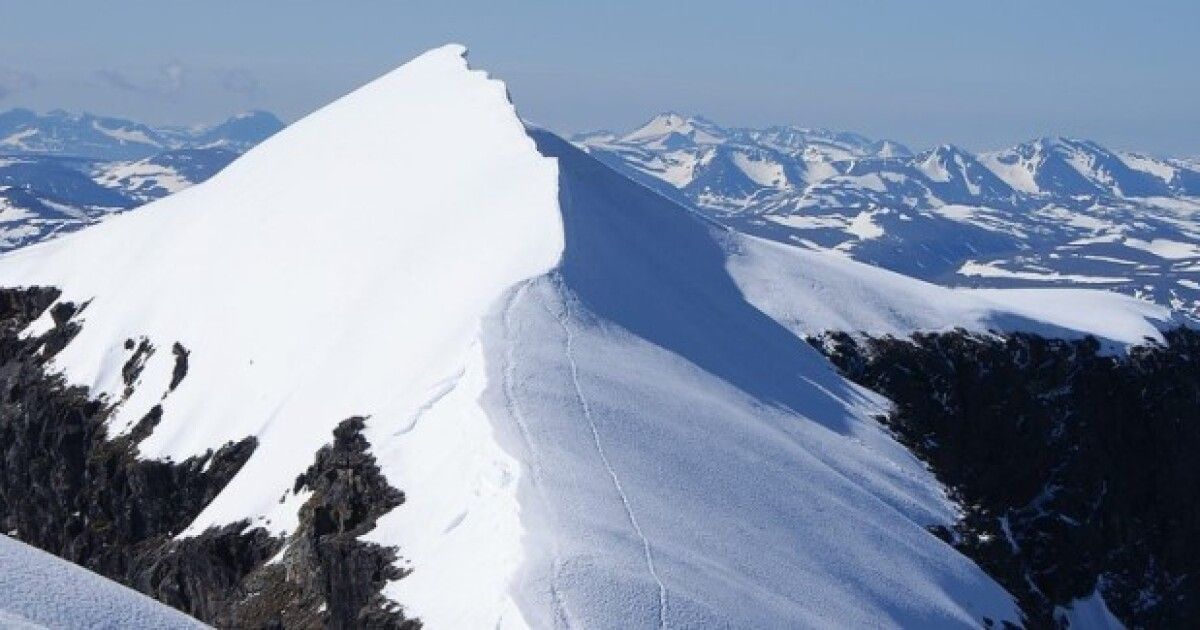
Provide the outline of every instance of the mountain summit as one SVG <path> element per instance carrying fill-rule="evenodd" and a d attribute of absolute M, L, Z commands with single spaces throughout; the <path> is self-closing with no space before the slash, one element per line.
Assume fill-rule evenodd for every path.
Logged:
<path fill-rule="evenodd" d="M 934 474 L 876 421 L 888 401 L 840 376 L 805 337 L 832 330 L 903 335 L 919 330 L 1030 331 L 1074 339 L 1092 335 L 1111 352 L 1152 338 L 1176 322 L 1167 310 L 1118 294 L 1086 291 L 953 291 L 821 252 L 784 246 L 725 229 L 632 180 L 552 134 L 523 127 L 501 83 L 467 67 L 463 46 L 434 49 L 274 135 L 206 182 L 82 231 L 0 256 L 0 286 L 28 288 L 4 302 L 26 370 L 48 373 L 22 390 L 53 397 L 95 424 L 87 462 L 122 471 L 96 497 L 120 496 L 147 465 L 170 471 L 160 485 L 127 489 L 146 509 L 133 516 L 92 514 L 43 544 L 63 552 L 127 546 L 132 556 L 121 577 L 157 593 L 200 617 L 228 625 L 314 621 L 339 626 L 425 623 L 429 627 L 957 627 L 1021 621 L 1013 595 L 929 529 L 953 525 L 958 509 Z M 699 140 L 696 124 L 669 118 L 649 131 Z M 46 509 L 69 521 L 72 509 L 46 501 L 24 507 L 31 523 Z"/>

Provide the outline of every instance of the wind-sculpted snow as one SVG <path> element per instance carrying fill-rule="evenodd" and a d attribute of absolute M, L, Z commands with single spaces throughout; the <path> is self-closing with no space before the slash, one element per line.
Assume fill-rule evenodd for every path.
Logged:
<path fill-rule="evenodd" d="M 205 628 L 200 622 L 132 590 L 54 556 L 0 534 L 0 626 L 20 630 L 40 628 L 72 629 L 93 628 Z"/>
<path fill-rule="evenodd" d="M 1163 241 L 1196 245 L 1200 240 L 1200 172 L 1192 162 L 1110 151 L 1090 141 L 1043 137 L 1007 150 L 975 155 L 947 144 L 913 155 L 853 135 L 784 128 L 761 130 L 726 129 L 704 119 L 662 115 L 632 134 L 583 135 L 576 141 L 597 158 L 682 203 L 688 204 L 736 229 L 781 242 L 834 251 L 905 274 L 951 286 L 1095 286 L 1145 298 L 1200 317 L 1200 256 L 1192 249 L 1174 258 L 1137 244 Z M 835 151 L 829 139 L 840 139 Z"/>
<path fill-rule="evenodd" d="M 955 509 L 934 477 L 874 421 L 887 402 L 843 379 L 802 337 L 827 328 L 897 332 L 961 325 L 1099 335 L 1116 347 L 1154 336 L 1169 316 L 1162 308 L 1114 295 L 1083 292 L 959 292 L 736 233 L 635 182 L 554 136 L 522 127 L 501 83 L 467 68 L 459 45 L 431 51 L 288 128 L 204 183 L 74 234 L 0 257 L 0 286 L 54 286 L 80 306 L 77 334 L 50 365 L 115 405 L 108 432 L 120 436 L 141 425 L 140 457 L 180 459 L 253 435 L 258 446 L 234 478 L 179 537 L 239 521 L 293 533 L 311 491 L 295 482 L 343 419 L 365 417 L 362 434 L 384 478 L 405 497 L 364 538 L 397 549 L 406 566 L 384 592 L 429 627 L 956 627 L 1020 620 L 1013 599 L 980 569 L 926 529 L 955 519 Z M 160 351 L 139 355 L 137 338 Z M 139 423 L 159 406 L 157 425 Z M 857 228 L 872 234 L 870 215 Z M 43 317 L 28 332 L 53 325 Z"/>

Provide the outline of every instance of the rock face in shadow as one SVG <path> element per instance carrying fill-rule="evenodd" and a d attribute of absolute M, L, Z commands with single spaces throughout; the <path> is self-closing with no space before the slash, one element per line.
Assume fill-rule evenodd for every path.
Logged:
<path fill-rule="evenodd" d="M 1017 597 L 1031 627 L 1056 627 L 1055 608 L 1100 591 L 1112 612 L 1130 627 L 1186 627 L 1200 617 L 1200 392 L 1200 332 L 1183 328 L 1166 333 L 1167 344 L 1136 347 L 1123 357 L 1101 356 L 1096 340 L 1063 341 L 1024 334 L 997 336 L 957 332 L 915 335 L 909 339 L 858 339 L 837 332 L 811 340 L 847 377 L 892 399 L 896 408 L 883 420 L 901 441 L 929 465 L 964 510 L 954 530 L 936 532 L 975 561 Z"/>
<path fill-rule="evenodd" d="M 245 522 L 208 530 L 195 537 L 174 539 L 242 468 L 257 444 L 252 436 L 180 462 L 139 459 L 136 445 L 153 431 L 163 412 L 157 405 L 126 435 L 108 436 L 105 424 L 113 408 L 46 370 L 47 362 L 71 341 L 81 325 L 71 319 L 82 309 L 57 301 L 59 292 L 49 287 L 0 291 L 0 526 L 3 532 L 132 587 L 204 621 L 222 627 L 255 628 L 327 627 L 419 628 L 379 593 L 386 581 L 402 577 L 394 550 L 356 539 L 374 527 L 376 518 L 403 502 L 403 494 L 386 483 L 361 434 L 363 419 L 351 418 L 337 427 L 332 444 L 319 451 L 311 468 L 297 480 L 296 490 L 311 493 L 300 512 L 300 527 L 285 538 Z M 155 347 L 146 339 L 125 344 L 131 355 L 121 372 L 127 389 L 135 387 L 139 372 Z M 22 337 L 20 332 L 49 307 L 55 325 L 43 335 Z M 186 375 L 188 351 L 176 342 L 172 391 Z"/>
<path fill-rule="evenodd" d="M 0 479 L 0 524 L 5 532 L 105 575 L 129 577 L 135 568 L 134 547 L 165 541 L 183 529 L 237 472 L 256 447 L 253 437 L 178 463 L 137 459 L 136 435 L 149 433 L 161 410 L 152 411 L 131 435 L 109 439 L 104 424 L 110 409 L 100 401 L 90 400 L 85 388 L 67 386 L 60 377 L 45 373 L 44 364 L 75 335 L 80 326 L 70 320 L 76 309 L 62 302 L 53 309 L 55 327 L 40 337 L 19 338 L 19 330 L 58 296 L 54 290 L 28 289 L 21 292 L 1 292 L 3 336 L 0 341 L 0 444 L 4 454 Z M 123 375 L 134 378 L 150 347 L 144 343 L 127 365 Z"/>
<path fill-rule="evenodd" d="M 246 599 L 232 625 L 241 628 L 279 622 L 283 627 L 370 628 L 394 628 L 413 630 L 420 627 L 419 621 L 406 619 L 401 610 L 379 594 L 386 582 L 402 578 L 408 573 L 396 566 L 396 550 L 359 540 L 359 536 L 373 529 L 378 518 L 405 501 L 403 493 L 388 485 L 369 450 L 369 445 L 361 433 L 365 420 L 355 417 L 345 420 L 334 430 L 334 441 L 317 452 L 315 463 L 296 480 L 294 493 L 312 493 L 300 510 L 300 526 L 289 538 L 280 559 L 254 573 L 248 582 L 252 596 Z M 282 603 L 287 607 L 278 619 L 272 617 Z"/>

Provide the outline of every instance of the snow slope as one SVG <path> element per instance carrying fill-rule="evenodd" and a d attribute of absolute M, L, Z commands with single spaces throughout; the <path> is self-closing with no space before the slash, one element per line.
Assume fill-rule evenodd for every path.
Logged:
<path fill-rule="evenodd" d="M 921 466 L 868 419 L 881 401 L 837 377 L 815 351 L 745 301 L 724 268 L 725 256 L 710 226 L 551 136 L 536 132 L 541 152 L 558 157 L 566 249 L 557 271 L 516 288 L 485 327 L 485 338 L 501 344 L 484 404 L 499 421 L 505 441 L 528 466 L 520 497 L 529 538 L 517 601 L 534 626 L 712 627 L 961 625 L 1014 616 L 1008 596 L 976 568 L 926 532 L 922 525 L 952 519 L 952 508 Z"/>
<path fill-rule="evenodd" d="M 1062 288 L 1028 289 L 957 289 L 938 286 L 822 251 L 813 251 L 731 232 L 729 270 L 750 301 L 801 337 L 832 330 L 882 335 L 906 336 L 914 331 L 948 330 L 957 327 L 980 331 L 1027 331 L 1050 337 L 1075 338 L 1094 335 L 1112 351 L 1149 340 L 1163 342 L 1162 329 L 1183 324 L 1184 320 L 1165 307 L 1112 292 Z"/>
<path fill-rule="evenodd" d="M 80 628 L 205 628 L 203 624 L 177 611 L 134 591 L 59 558 L 0 534 L 0 627 L 22 630 L 40 628 L 73 629 Z"/>
<path fill-rule="evenodd" d="M 561 248 L 552 161 L 538 156 L 507 101 L 503 85 L 462 69 L 461 49 L 452 47 L 431 52 L 314 114 L 246 154 L 207 183 L 156 202 L 135 213 L 114 217 L 78 235 L 16 251 L 4 259 L 0 279 L 4 284 L 48 284 L 62 287 L 69 299 L 89 300 L 85 329 L 55 361 L 72 379 L 114 397 L 119 392 L 124 339 L 145 336 L 161 348 L 177 341 L 192 350 L 188 379 L 163 401 L 164 421 L 140 448 L 145 456 L 182 458 L 226 441 L 257 434 L 261 447 L 227 490 L 204 512 L 192 531 L 252 514 L 268 514 L 339 421 L 356 414 L 404 413 L 419 406 L 423 393 L 456 369 L 474 339 L 479 316 L 509 285 L 552 266 Z M 118 429 L 127 428 L 164 397 L 174 361 L 167 352 L 157 352 L 145 367 L 139 392 L 124 403 L 115 420 Z M 355 179 L 370 184 L 348 189 L 338 184 Z M 284 528 L 290 514 L 271 520 Z"/>
<path fill-rule="evenodd" d="M 163 420 L 140 446 L 143 457 L 182 458 L 252 434 L 260 444 L 248 463 L 182 536 L 246 518 L 279 532 L 293 530 L 303 497 L 291 494 L 292 483 L 339 422 L 352 415 L 369 416 L 366 435 L 387 479 L 407 496 L 367 537 L 398 548 L 413 572 L 385 591 L 430 627 L 779 627 L 783 626 L 956 627 L 1018 617 L 1012 599 L 980 569 L 927 531 L 927 525 L 952 522 L 956 511 L 932 475 L 872 420 L 887 402 L 845 381 L 797 334 L 829 327 L 898 332 L 955 325 L 1095 333 L 1117 345 L 1156 335 L 1166 311 L 1134 300 L 1085 292 L 955 292 L 829 256 L 819 258 L 721 229 L 543 131 L 526 134 L 501 84 L 467 68 L 460 45 L 436 49 L 289 127 L 202 184 L 75 234 L 0 256 L 0 286 L 55 285 L 84 308 L 82 331 L 54 360 L 67 379 L 119 403 L 112 430 L 125 431 L 155 404 L 163 404 Z M 121 400 L 125 339 L 145 336 L 156 346 L 130 398 Z M 187 377 L 171 391 L 174 341 L 190 350 Z"/>

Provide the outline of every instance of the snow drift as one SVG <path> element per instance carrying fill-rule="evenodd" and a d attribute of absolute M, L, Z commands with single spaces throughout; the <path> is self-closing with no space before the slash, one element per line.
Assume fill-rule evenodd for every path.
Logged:
<path fill-rule="evenodd" d="M 1041 327 L 1131 344 L 1155 333 L 1166 312 L 1130 299 L 1082 292 L 952 292 L 833 257 L 818 258 L 722 230 L 611 170 L 548 133 L 525 131 L 500 83 L 466 67 L 461 46 L 436 49 L 293 125 L 254 149 L 208 182 L 82 232 L 0 257 L 0 286 L 52 285 L 84 307 L 82 331 L 54 361 L 66 378 L 119 405 L 112 430 L 127 430 L 155 404 L 163 406 L 163 420 L 140 448 L 143 457 L 179 459 L 252 434 L 260 443 L 251 460 L 182 536 L 243 519 L 282 533 L 296 527 L 294 481 L 340 420 L 367 415 L 367 436 L 390 484 L 405 491 L 408 500 L 381 520 L 370 539 L 398 547 L 413 571 L 386 592 L 431 627 L 959 626 L 1019 617 L 1011 597 L 980 570 L 925 529 L 954 519 L 954 508 L 930 473 L 873 422 L 886 402 L 840 378 L 797 334 L 827 328 L 900 332 L 929 327 Z M 122 398 L 125 340 L 144 337 L 163 349 L 178 341 L 190 353 L 186 377 L 172 388 L 173 362 L 166 351 L 151 355 L 131 396 Z"/>

